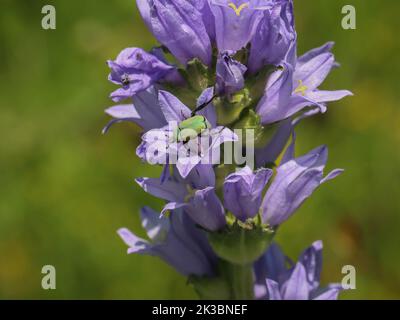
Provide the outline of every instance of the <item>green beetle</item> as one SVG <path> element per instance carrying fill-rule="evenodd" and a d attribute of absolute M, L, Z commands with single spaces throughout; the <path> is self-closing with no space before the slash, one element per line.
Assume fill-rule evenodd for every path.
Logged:
<path fill-rule="evenodd" d="M 174 132 L 173 137 L 173 141 L 187 143 L 188 141 L 197 137 L 205 130 L 211 128 L 211 125 L 205 117 L 201 115 L 195 115 L 191 117 L 180 122 Z"/>
<path fill-rule="evenodd" d="M 197 113 L 209 105 L 216 97 L 215 94 L 210 100 L 200 105 L 191 112 L 191 117 L 184 120 L 179 123 L 173 134 L 173 142 L 181 142 L 186 143 L 191 140 L 199 136 L 204 130 L 211 129 L 211 125 L 205 117 L 201 115 L 196 115 L 196 111 Z"/>

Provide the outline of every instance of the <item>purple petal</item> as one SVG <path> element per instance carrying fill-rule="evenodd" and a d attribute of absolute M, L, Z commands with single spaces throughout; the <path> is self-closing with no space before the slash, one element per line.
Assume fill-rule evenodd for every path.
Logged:
<path fill-rule="evenodd" d="M 161 217 L 165 215 L 168 211 L 170 211 L 182 208 L 188 205 L 184 203 L 174 202 L 168 202 L 163 208 L 160 214 Z"/>
<path fill-rule="evenodd" d="M 266 285 L 264 284 L 257 284 L 257 282 L 254 286 L 254 298 L 257 300 L 266 299 L 267 291 Z"/>
<path fill-rule="evenodd" d="M 265 147 L 261 149 L 257 149 L 255 153 L 256 157 L 256 167 L 261 167 L 265 165 L 270 163 L 274 163 L 279 156 L 282 152 L 286 145 L 294 129 L 291 119 L 286 119 L 280 124 L 275 133 L 271 139 Z"/>
<path fill-rule="evenodd" d="M 304 64 L 311 60 L 317 56 L 318 56 L 325 53 L 329 53 L 333 47 L 334 46 L 334 42 L 328 42 L 320 47 L 313 49 L 309 51 L 300 57 L 298 58 L 297 62 L 300 67 Z"/>
<path fill-rule="evenodd" d="M 210 0 L 210 7 L 215 19 L 216 40 L 219 52 L 230 51 L 237 51 L 246 46 L 252 38 L 263 15 L 263 11 L 272 8 L 272 1 L 268 0 L 261 0 L 248 2 L 225 0 Z"/>
<path fill-rule="evenodd" d="M 330 289 L 326 291 L 314 298 L 313 300 L 338 300 L 338 295 L 340 291 L 341 290 L 335 289 Z"/>
<path fill-rule="evenodd" d="M 321 181 L 321 183 L 324 183 L 335 178 L 344 172 L 344 170 L 342 169 L 334 169 L 334 170 L 327 174 L 326 177 L 324 177 Z"/>
<path fill-rule="evenodd" d="M 303 264 L 306 271 L 307 280 L 309 285 L 309 291 L 314 290 L 318 288 L 322 269 L 322 253 L 323 245 L 322 241 L 316 241 L 308 248 L 303 252 L 299 258 L 299 263 Z"/>
<path fill-rule="evenodd" d="M 185 182 L 189 184 L 193 189 L 203 189 L 210 186 L 213 187 L 215 186 L 215 173 L 212 164 L 199 164 L 193 169 L 187 177 Z"/>
<path fill-rule="evenodd" d="M 316 114 L 320 113 L 320 109 L 317 107 L 306 111 L 294 119 L 287 119 L 282 122 L 273 136 L 269 143 L 262 149 L 256 149 L 256 162 L 257 168 L 269 163 L 274 163 L 278 157 L 284 149 L 288 141 L 290 136 L 294 134 L 294 130 L 297 125 L 304 119 L 312 116 Z M 289 154 L 290 150 L 288 150 L 285 155 L 281 161 L 281 165 L 286 162 L 286 158 Z"/>
<path fill-rule="evenodd" d="M 353 93 L 347 90 L 327 91 L 315 90 L 317 91 L 309 92 L 307 95 L 309 99 L 315 101 L 319 103 L 323 103 L 341 100 L 343 98 L 347 96 L 353 96 Z"/>
<path fill-rule="evenodd" d="M 201 13 L 204 24 L 206 28 L 211 41 L 215 41 L 215 22 L 214 17 L 211 11 L 209 1 L 207 0 L 202 0 L 198 1 L 194 1 L 197 8 Z"/>
<path fill-rule="evenodd" d="M 138 237 L 125 228 L 120 228 L 117 232 L 124 242 L 129 246 L 128 250 L 128 254 L 134 253 L 147 254 L 151 254 L 151 247 L 148 242 Z"/>
<path fill-rule="evenodd" d="M 137 0 L 137 4 L 143 18 L 148 26 L 159 42 L 166 46 L 181 63 L 185 64 L 190 60 L 196 57 L 200 58 L 208 66 L 211 62 L 211 43 L 204 24 L 202 18 L 201 12 L 190 1 L 182 0 Z"/>
<path fill-rule="evenodd" d="M 279 69 L 272 74 L 268 80 L 264 94 L 257 107 L 257 112 L 261 117 L 262 124 L 272 123 L 286 118 L 292 114 L 288 110 L 290 106 L 292 91 L 293 93 L 293 68 L 288 64 L 284 64 L 282 69 Z"/>
<path fill-rule="evenodd" d="M 263 214 L 263 221 L 270 224 L 272 226 L 276 226 L 287 220 L 312 193 L 321 183 L 323 176 L 323 170 L 327 160 L 327 148 L 323 146 L 311 151 L 304 156 L 288 161 L 277 168 L 277 174 L 274 181 L 269 188 L 265 196 L 262 204 Z"/>
<path fill-rule="evenodd" d="M 160 179 L 156 178 L 139 178 L 135 180 L 146 192 L 156 197 L 172 202 L 176 201 L 177 202 L 183 202 L 184 199 L 187 193 L 185 186 L 171 179 L 166 180 L 165 182 L 161 183 Z"/>
<path fill-rule="evenodd" d="M 136 119 L 140 119 L 140 116 L 136 110 L 133 104 L 126 104 L 122 105 L 117 105 L 109 108 L 105 110 L 106 113 L 112 117 L 118 119 L 130 119 L 128 118 Z"/>
<path fill-rule="evenodd" d="M 216 72 L 216 82 L 217 90 L 219 94 L 232 94 L 240 90 L 244 87 L 244 74 L 247 69 L 247 67 L 230 57 L 230 56 L 227 52 L 223 52 L 219 57 L 217 61 Z"/>
<path fill-rule="evenodd" d="M 202 115 L 208 120 L 212 127 L 216 127 L 217 123 L 217 117 L 215 109 L 215 107 L 212 102 L 209 105 L 202 110 L 197 113 Z M 213 98 L 214 94 L 214 87 L 210 87 L 210 88 L 205 89 L 200 96 L 197 101 L 197 107 L 203 104 L 208 102 Z"/>
<path fill-rule="evenodd" d="M 159 93 L 159 101 L 161 108 L 163 114 L 164 114 L 165 118 L 168 122 L 172 121 L 179 122 L 191 117 L 190 116 L 191 112 L 189 108 L 184 105 L 181 101 L 169 92 L 160 90 Z"/>
<path fill-rule="evenodd" d="M 268 300 L 282 300 L 282 297 L 280 292 L 279 285 L 278 283 L 270 279 L 266 279 L 267 297 Z"/>
<path fill-rule="evenodd" d="M 170 217 L 171 221 L 171 244 L 169 247 L 176 260 L 188 270 L 186 274 L 208 275 L 209 276 L 214 274 L 214 270 L 217 259 L 208 242 L 205 233 L 194 225 L 193 221 L 184 212 L 180 211 L 181 212 L 173 212 Z M 175 244 L 179 244 L 179 246 L 175 246 Z"/>
<path fill-rule="evenodd" d="M 174 67 L 160 60 L 155 56 L 139 48 L 126 48 L 118 56 L 115 61 L 108 61 L 108 64 L 111 69 L 109 80 L 114 83 L 123 86 L 110 94 L 113 101 L 118 102 L 124 99 L 133 97 L 138 93 L 150 87 L 150 86 L 166 77 L 170 72 L 175 71 Z"/>
<path fill-rule="evenodd" d="M 179 272 L 185 275 L 197 275 L 201 276 L 208 275 L 213 275 L 216 259 L 215 255 L 207 245 L 205 235 L 199 230 L 195 228 L 193 222 L 185 218 L 182 212 L 173 212 L 169 220 L 168 230 L 161 228 L 168 233 L 160 238 L 159 230 L 153 228 L 157 223 L 154 217 L 159 215 L 149 209 L 145 210 L 149 210 L 142 216 L 144 224 L 151 235 L 155 236 L 156 242 L 151 244 L 144 240 L 137 237 L 124 227 L 117 232 L 129 247 L 128 253 L 135 253 L 152 255 L 159 257 L 175 268 Z M 167 218 L 160 219 L 168 222 Z"/>
<path fill-rule="evenodd" d="M 294 74 L 294 79 L 297 81 L 301 80 L 303 85 L 307 87 L 311 91 L 316 89 L 326 78 L 334 66 L 335 62 L 334 57 L 332 53 L 324 53 L 314 57 L 305 63 L 300 65 L 296 65 L 296 68 Z"/>
<path fill-rule="evenodd" d="M 264 220 L 272 226 L 279 225 L 288 219 L 314 191 L 320 184 L 322 177 L 322 172 L 317 169 L 311 169 L 302 174 L 299 178 L 286 185 L 286 190 L 281 190 L 280 194 L 276 193 L 272 197 L 270 194 L 265 198 L 266 210 L 264 213 Z"/>
<path fill-rule="evenodd" d="M 170 138 L 172 137 L 172 133 L 168 126 L 160 129 L 153 129 L 146 132 L 142 137 L 142 143 L 137 147 L 136 154 L 144 161 L 146 161 L 151 164 L 158 164 L 165 165 L 169 163 L 169 158 L 174 146 L 173 142 L 171 145 Z"/>
<path fill-rule="evenodd" d="M 201 161 L 201 157 L 197 155 L 192 155 L 194 156 L 186 157 L 179 157 L 176 166 L 180 174 L 183 178 L 187 178 L 188 176 L 191 172 Z"/>
<path fill-rule="evenodd" d="M 285 283 L 282 287 L 282 295 L 284 300 L 308 300 L 309 296 L 309 290 L 306 277 L 306 272 L 304 267 L 301 263 L 297 263 L 289 279 Z"/>
<path fill-rule="evenodd" d="M 208 187 L 204 189 L 196 191 L 194 196 L 189 200 L 189 206 L 185 210 L 195 223 L 210 231 L 215 231 L 219 230 L 224 227 L 226 223 L 225 218 L 225 214 L 224 209 L 220 201 L 216 195 L 213 187 Z"/>
<path fill-rule="evenodd" d="M 294 28 L 293 5 L 293 1 L 287 1 L 282 5 L 278 5 L 270 11 L 265 11 L 264 16 L 258 27 L 254 37 L 251 42 L 251 47 L 249 61 L 249 69 L 251 73 L 255 73 L 264 66 L 270 64 L 277 65 L 284 59 L 292 44 L 296 39 L 296 33 Z"/>
<path fill-rule="evenodd" d="M 160 128 L 167 125 L 165 118 L 161 110 L 160 105 L 158 99 L 158 89 L 152 86 L 146 90 L 141 92 L 133 97 L 133 102 L 136 109 L 138 113 L 142 119 L 140 123 L 144 130 L 146 131 L 157 128 Z"/>
<path fill-rule="evenodd" d="M 273 242 L 269 247 L 265 254 L 257 260 L 254 264 L 254 271 L 257 284 L 261 285 L 265 285 L 265 281 L 267 278 L 275 281 L 279 283 L 283 283 L 286 279 L 287 269 L 286 265 L 287 259 L 277 244 Z"/>
<path fill-rule="evenodd" d="M 160 242 L 165 240 L 166 236 L 169 231 L 170 225 L 169 220 L 165 218 L 160 218 L 158 213 L 148 207 L 141 208 L 141 218 L 143 227 L 146 231 L 148 236 L 152 241 L 156 242 Z"/>

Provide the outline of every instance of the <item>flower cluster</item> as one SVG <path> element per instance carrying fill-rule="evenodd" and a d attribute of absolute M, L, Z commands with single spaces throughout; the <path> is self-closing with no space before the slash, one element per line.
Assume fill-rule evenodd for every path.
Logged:
<path fill-rule="evenodd" d="M 187 276 L 201 298 L 288 299 L 336 299 L 341 287 L 337 285 L 331 285 L 324 289 L 319 289 L 322 243 L 317 241 L 301 255 L 297 263 L 290 262 L 272 240 L 279 226 L 292 216 L 303 203 L 321 184 L 338 176 L 343 171 L 337 168 L 324 176 L 328 153 L 327 146 L 320 146 L 302 156 L 295 156 L 295 128 L 303 119 L 326 111 L 328 102 L 339 100 L 351 94 L 348 90 L 328 91 L 318 89 L 331 70 L 338 66 L 331 51 L 333 43 L 328 43 L 297 57 L 297 34 L 295 29 L 292 0 L 137 0 L 138 9 L 147 26 L 161 45 L 148 52 L 139 48 L 125 48 L 114 61 L 107 61 L 111 71 L 108 79 L 120 87 L 109 96 L 114 102 L 129 101 L 106 109 L 106 113 L 113 117 L 104 129 L 104 133 L 116 122 L 127 121 L 135 123 L 143 129 L 142 140 L 136 151 L 138 157 L 150 164 L 163 165 L 161 177 L 136 179 L 137 184 L 150 194 L 165 201 L 165 205 L 159 213 L 145 206 L 141 213 L 142 223 L 150 240 L 141 239 L 125 228 L 118 230 L 119 235 L 129 247 L 128 252 L 158 256 Z M 234 151 L 227 147 L 229 143 L 238 144 L 240 153 L 250 145 L 255 148 L 253 165 L 215 161 L 216 155 L 221 160 L 220 150 L 224 149 L 224 156 Z M 246 139 L 237 133 L 237 129 L 246 132 Z"/>

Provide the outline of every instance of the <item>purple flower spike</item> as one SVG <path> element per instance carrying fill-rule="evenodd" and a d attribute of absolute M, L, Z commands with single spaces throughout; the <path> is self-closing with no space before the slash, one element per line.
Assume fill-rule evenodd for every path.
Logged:
<path fill-rule="evenodd" d="M 273 182 L 267 191 L 262 204 L 262 210 L 263 222 L 268 224 L 274 227 L 279 225 L 290 217 L 313 192 L 319 186 L 323 183 L 336 177 L 344 171 L 340 169 L 334 170 L 324 178 L 323 173 L 327 159 L 328 151 L 326 146 L 321 146 L 298 158 L 293 159 L 294 141 L 287 151 L 282 161 L 283 162 L 277 169 L 277 174 Z"/>
<path fill-rule="evenodd" d="M 278 5 L 269 11 L 265 11 L 263 18 L 259 25 L 257 30 L 251 42 L 251 47 L 249 61 L 249 69 L 251 73 L 255 73 L 267 64 L 278 65 L 285 57 L 290 47 L 296 40 L 296 34 L 294 25 L 293 6 L 293 0 L 287 0 L 282 5 Z"/>
<path fill-rule="evenodd" d="M 282 252 L 278 245 L 272 244 L 268 250 L 254 265 L 254 269 L 256 277 L 255 295 L 257 299 L 278 300 L 336 300 L 342 288 L 339 284 L 331 284 L 324 288 L 319 288 L 320 284 L 320 273 L 322 266 L 322 250 L 323 246 L 321 241 L 316 241 L 301 254 L 297 263 L 295 264 L 288 259 Z"/>
<path fill-rule="evenodd" d="M 219 52 L 232 51 L 237 51 L 246 46 L 252 38 L 263 16 L 263 12 L 272 8 L 275 1 L 271 0 L 250 0 L 246 1 L 242 0 L 209 0 L 211 10 L 215 18 L 215 24 L 216 40 Z"/>
<path fill-rule="evenodd" d="M 272 175 L 272 170 L 268 169 L 261 169 L 253 173 L 251 169 L 246 166 L 246 167 L 237 172 L 231 174 L 225 179 L 224 186 L 224 203 L 226 208 L 231 212 L 240 220 L 244 222 L 249 218 L 253 218 L 258 213 L 262 199 L 262 192 L 268 181 Z"/>
<path fill-rule="evenodd" d="M 115 61 L 108 61 L 108 64 L 111 69 L 109 80 L 114 83 L 122 86 L 122 88 L 118 89 L 111 94 L 112 101 L 118 102 L 124 99 L 133 97 L 138 93 L 148 88 L 155 83 L 163 79 L 170 73 L 177 72 L 174 66 L 169 65 L 154 55 L 147 52 L 139 48 L 127 48 L 120 53 Z"/>
<path fill-rule="evenodd" d="M 217 62 L 216 71 L 217 86 L 217 90 L 219 94 L 231 94 L 236 92 L 240 90 L 244 87 L 244 74 L 248 68 L 230 56 L 228 52 L 225 52 L 220 55 Z"/>
<path fill-rule="evenodd" d="M 136 154 L 142 161 L 163 167 L 159 177 L 136 179 L 137 184 L 147 193 L 163 201 L 164 208 L 158 213 L 147 207 L 141 210 L 142 225 L 149 239 L 141 239 L 124 227 L 117 232 L 128 246 L 128 252 L 157 256 L 186 276 L 202 299 L 335 300 L 343 288 L 336 283 L 321 289 L 322 241 L 316 241 L 302 253 L 296 262 L 291 261 L 272 240 L 280 225 L 288 219 L 321 184 L 340 175 L 343 170 L 337 169 L 324 176 L 328 153 L 326 146 L 321 146 L 300 157 L 294 155 L 296 126 L 304 119 L 326 111 L 328 103 L 353 94 L 347 90 L 327 91 L 318 89 L 333 68 L 339 67 L 331 51 L 333 43 L 329 42 L 298 57 L 293 7 L 294 0 L 136 0 L 137 6 L 147 26 L 158 41 L 158 45 L 148 52 L 138 48 L 125 48 L 114 61 L 107 61 L 111 70 L 109 80 L 120 87 L 110 95 L 116 105 L 105 110 L 112 119 L 103 130 L 104 134 L 114 124 L 125 121 L 134 123 L 143 129 Z M 246 142 L 240 145 L 237 130 L 255 129 L 254 142 L 246 130 Z M 292 136 L 292 143 L 286 147 Z"/>
<path fill-rule="evenodd" d="M 205 234 L 195 226 L 191 220 L 183 212 L 174 212 L 169 219 L 164 217 L 160 218 L 158 213 L 149 208 L 145 207 L 141 212 L 142 225 L 151 241 L 149 242 L 138 237 L 125 228 L 118 229 L 118 234 L 129 247 L 128 254 L 134 253 L 158 256 L 184 275 L 213 275 L 216 261 L 216 257 L 208 243 Z"/>
<path fill-rule="evenodd" d="M 203 21 L 202 13 L 197 9 L 206 10 L 208 9 L 197 5 L 191 1 L 183 0 L 137 0 L 137 5 L 142 16 L 148 27 L 159 42 L 166 46 L 179 61 L 184 64 L 196 57 L 200 59 L 204 64 L 209 65 L 211 62 L 211 44 L 210 39 Z"/>

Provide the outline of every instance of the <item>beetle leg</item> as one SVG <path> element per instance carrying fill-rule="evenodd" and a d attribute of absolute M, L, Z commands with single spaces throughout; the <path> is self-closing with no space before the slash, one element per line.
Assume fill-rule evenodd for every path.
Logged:
<path fill-rule="evenodd" d="M 217 96 L 218 95 L 214 95 L 209 101 L 207 101 L 194 109 L 191 114 L 191 116 L 195 116 L 193 115 L 197 114 L 195 113 L 200 111 L 209 105 Z"/>

